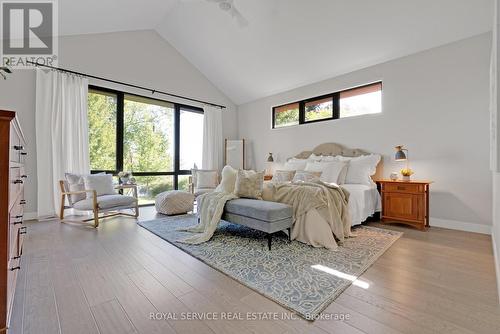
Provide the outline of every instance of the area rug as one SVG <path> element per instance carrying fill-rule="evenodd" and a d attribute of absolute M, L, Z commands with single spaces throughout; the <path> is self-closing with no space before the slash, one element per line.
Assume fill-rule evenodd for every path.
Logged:
<path fill-rule="evenodd" d="M 400 232 L 365 226 L 354 229 L 356 237 L 347 239 L 341 247 L 334 251 L 323 248 L 315 248 L 296 241 L 289 242 L 284 233 L 277 233 L 273 238 L 272 251 L 268 250 L 265 234 L 245 227 L 222 221 L 211 240 L 199 245 L 184 244 L 176 241 L 185 237 L 191 233 L 178 231 L 179 227 L 194 226 L 197 222 L 195 215 L 181 215 L 140 222 L 139 225 L 214 268 L 308 320 L 313 320 L 340 294 L 353 283 L 366 288 L 368 283 L 356 279 L 403 234 Z"/>

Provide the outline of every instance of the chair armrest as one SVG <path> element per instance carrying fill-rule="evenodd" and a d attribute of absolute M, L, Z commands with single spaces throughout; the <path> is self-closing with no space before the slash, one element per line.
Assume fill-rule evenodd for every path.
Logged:
<path fill-rule="evenodd" d="M 188 178 L 188 191 L 193 194 L 194 194 L 194 189 L 193 178 L 194 177 L 190 176 Z"/>
<path fill-rule="evenodd" d="M 97 196 L 97 194 L 95 190 L 82 190 L 80 191 L 63 192 L 61 193 L 64 195 L 74 195 L 78 194 L 93 193 L 94 196 Z"/>
<path fill-rule="evenodd" d="M 123 185 L 119 185 L 115 186 L 115 189 L 132 189 L 137 187 L 137 185 L 133 184 L 121 184 Z"/>
<path fill-rule="evenodd" d="M 119 185 L 115 186 L 116 191 L 117 190 L 128 189 L 132 189 L 133 191 L 133 197 L 137 199 L 138 197 L 137 189 L 137 185 L 135 184 L 121 184 L 123 185 Z"/>

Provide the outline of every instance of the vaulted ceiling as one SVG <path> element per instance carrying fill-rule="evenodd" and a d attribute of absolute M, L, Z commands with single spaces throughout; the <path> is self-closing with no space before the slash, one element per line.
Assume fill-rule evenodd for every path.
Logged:
<path fill-rule="evenodd" d="M 146 29 L 154 29 L 238 105 L 273 94 L 427 49 L 490 31 L 492 26 L 493 0 L 260 0 L 234 0 L 234 5 L 249 23 L 243 26 L 226 12 L 222 11 L 216 2 L 207 0 L 63 0 L 59 1 L 60 33 L 66 35 Z"/>

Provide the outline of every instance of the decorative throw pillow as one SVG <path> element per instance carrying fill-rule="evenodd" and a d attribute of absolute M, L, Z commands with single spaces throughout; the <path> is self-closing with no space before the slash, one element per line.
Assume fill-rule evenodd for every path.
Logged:
<path fill-rule="evenodd" d="M 91 190 L 95 190 L 97 192 L 97 196 L 106 195 L 111 195 L 116 194 L 113 183 L 113 176 L 110 174 L 94 174 L 92 175 L 86 175 L 82 178 L 84 178 L 85 189 Z M 89 192 L 86 194 L 87 198 L 92 198 L 93 194 Z"/>
<path fill-rule="evenodd" d="M 306 160 L 308 159 L 298 159 L 292 158 L 285 163 L 284 170 L 304 170 L 308 161 Z"/>
<path fill-rule="evenodd" d="M 350 184 L 360 184 L 373 185 L 374 183 L 370 176 L 375 174 L 377 166 L 381 158 L 380 155 L 374 154 L 362 156 L 353 158 L 352 157 L 349 161 L 345 183 Z"/>
<path fill-rule="evenodd" d="M 346 166 L 346 162 L 333 161 L 331 162 L 309 162 L 306 166 L 305 171 L 316 172 L 321 172 L 320 180 L 327 183 L 332 183 L 339 184 L 339 176 Z"/>
<path fill-rule="evenodd" d="M 84 177 L 85 175 L 70 173 L 65 173 L 65 175 L 68 191 L 71 192 L 81 191 L 85 190 Z M 75 194 L 69 195 L 69 199 L 70 203 L 75 203 L 85 199 L 86 198 L 86 194 L 84 193 L 80 193 L 82 194 Z M 101 173 L 95 174 L 94 175 L 106 174 L 102 172 Z M 86 174 L 89 175 L 91 174 Z"/>
<path fill-rule="evenodd" d="M 195 170 L 196 177 L 196 181 L 195 183 L 193 179 L 193 182 L 196 186 L 197 189 L 210 188 L 216 188 L 218 184 L 218 175 L 216 170 Z"/>
<path fill-rule="evenodd" d="M 235 187 L 234 194 L 239 197 L 248 198 L 258 199 L 262 199 L 263 184 L 264 176 L 264 171 L 260 172 L 240 170 L 238 170 Z"/>
<path fill-rule="evenodd" d="M 294 170 L 276 170 L 272 178 L 272 182 L 275 183 L 281 183 L 288 182 L 292 181 L 296 171 Z"/>
<path fill-rule="evenodd" d="M 221 176 L 222 176 L 221 182 L 214 191 L 220 192 L 224 192 L 233 193 L 234 191 L 238 170 L 231 167 L 232 166 L 226 165 L 222 170 Z"/>
<path fill-rule="evenodd" d="M 292 181 L 293 182 L 311 182 L 319 180 L 320 176 L 321 176 L 321 172 L 297 171 L 296 172 Z"/>
<path fill-rule="evenodd" d="M 276 185 L 271 182 L 264 182 L 263 187 L 262 195 L 262 199 L 266 201 L 274 201 L 275 186 Z"/>

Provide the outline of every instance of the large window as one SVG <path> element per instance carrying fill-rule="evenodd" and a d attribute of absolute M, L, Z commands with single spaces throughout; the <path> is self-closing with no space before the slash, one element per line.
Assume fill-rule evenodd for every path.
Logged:
<path fill-rule="evenodd" d="M 137 182 L 140 204 L 152 204 L 156 195 L 164 191 L 174 189 L 187 189 L 190 170 L 194 165 L 201 166 L 203 122 L 203 110 L 198 108 L 96 87 L 89 87 L 88 103 L 90 160 L 92 172 L 104 172 L 116 175 L 119 171 L 131 171 Z"/>
<path fill-rule="evenodd" d="M 367 85 L 325 95 L 283 105 L 274 107 L 272 111 L 273 121 L 273 128 L 277 128 L 308 123 L 369 114 L 380 113 L 382 100 L 382 82 Z"/>

